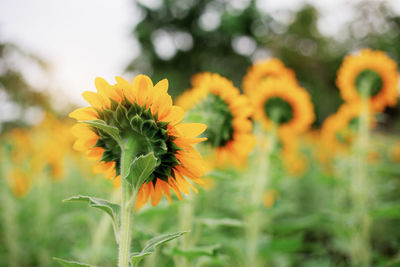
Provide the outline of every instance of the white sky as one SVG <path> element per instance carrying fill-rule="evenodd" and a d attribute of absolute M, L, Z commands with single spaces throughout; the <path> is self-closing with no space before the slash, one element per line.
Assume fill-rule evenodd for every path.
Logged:
<path fill-rule="evenodd" d="M 94 77 L 101 76 L 112 83 L 114 76 L 123 74 L 123 70 L 129 61 L 138 51 L 130 35 L 133 26 L 139 19 L 139 13 L 133 8 L 133 0 L 0 0 L 0 39 L 15 43 L 24 49 L 37 55 L 51 64 L 52 72 L 48 80 L 53 92 L 60 89 L 67 100 L 82 105 L 84 102 L 80 94 L 85 90 L 94 90 Z M 325 33 L 334 34 L 340 24 L 351 19 L 352 12 L 345 4 L 347 0 L 281 0 L 277 1 L 267 0 L 258 0 L 258 8 L 273 11 L 284 9 L 296 10 L 305 2 L 311 2 L 321 9 L 322 18 L 320 27 Z M 400 13 L 400 0 L 391 0 L 395 5 L 396 10 Z"/>

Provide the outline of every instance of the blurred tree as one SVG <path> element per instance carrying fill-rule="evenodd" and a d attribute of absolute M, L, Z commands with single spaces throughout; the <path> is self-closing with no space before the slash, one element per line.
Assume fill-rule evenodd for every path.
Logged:
<path fill-rule="evenodd" d="M 27 113 L 33 110 L 29 108 L 36 108 L 49 111 L 51 108 L 49 99 L 45 92 L 40 91 L 29 83 L 24 76 L 25 69 L 19 64 L 17 64 L 16 59 L 21 57 L 45 71 L 46 67 L 44 63 L 37 57 L 26 53 L 16 46 L 10 43 L 0 42 L 0 104 L 5 108 L 0 115 L 0 132 L 18 126 L 29 124 L 27 120 L 26 122 Z M 5 112 L 9 113 L 13 113 L 11 117 L 5 117 Z"/>
<path fill-rule="evenodd" d="M 242 79 L 253 60 L 266 58 L 271 56 L 280 58 L 289 67 L 294 69 L 301 84 L 311 93 L 317 116 L 316 126 L 320 125 L 327 116 L 335 112 L 342 101 L 335 83 L 337 72 L 344 56 L 348 53 L 366 46 L 387 51 L 391 57 L 399 62 L 400 48 L 400 37 L 399 32 L 400 20 L 384 2 L 362 2 L 355 7 L 356 17 L 349 25 L 344 25 L 340 32 L 344 34 L 341 39 L 324 36 L 317 27 L 319 16 L 317 9 L 310 5 L 306 5 L 293 14 L 285 12 L 291 18 L 284 23 L 276 20 L 272 15 L 258 9 L 256 0 L 244 1 L 204 0 L 197 1 L 177 0 L 164 0 L 158 5 L 149 5 L 157 1 L 134 1 L 143 15 L 141 20 L 133 30 L 133 34 L 140 44 L 141 52 L 127 67 L 128 71 L 149 73 L 155 80 L 167 77 L 170 81 L 173 96 L 176 96 L 189 86 L 190 77 L 197 72 L 204 71 L 218 72 L 232 80 L 240 88 Z M 399 108 L 389 110 L 389 114 L 393 116 L 398 112 Z M 357 25 L 363 25 L 363 34 L 359 34 Z"/>

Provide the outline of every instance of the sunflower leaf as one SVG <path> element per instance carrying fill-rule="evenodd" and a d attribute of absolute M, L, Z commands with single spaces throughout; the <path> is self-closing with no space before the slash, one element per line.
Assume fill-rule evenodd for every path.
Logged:
<path fill-rule="evenodd" d="M 102 120 L 93 120 L 89 121 L 82 121 L 80 122 L 85 123 L 102 131 L 106 133 L 112 137 L 118 144 L 121 144 L 122 143 L 118 128 L 115 127 L 107 124 Z"/>
<path fill-rule="evenodd" d="M 66 267 L 95 267 L 97 266 L 81 263 L 73 261 L 70 261 L 54 257 L 53 256 L 53 260 L 59 262 L 61 266 Z"/>
<path fill-rule="evenodd" d="M 155 156 L 154 157 L 154 152 L 147 153 L 149 154 L 139 156 L 133 160 L 130 166 L 128 174 L 124 177 L 130 184 L 136 188 L 139 188 L 152 174 L 156 166 L 157 162 L 157 160 Z"/>
<path fill-rule="evenodd" d="M 164 234 L 153 238 L 147 242 L 145 246 L 141 252 L 135 252 L 131 254 L 131 264 L 132 266 L 136 266 L 144 257 L 150 255 L 155 252 L 156 248 L 163 244 L 180 237 L 181 236 L 186 233 L 188 232 L 184 231 L 180 231 L 182 232 L 178 232 L 170 234 Z"/>
<path fill-rule="evenodd" d="M 115 237 L 118 244 L 119 242 L 118 237 L 119 229 L 118 231 L 119 219 L 120 205 L 113 203 L 103 199 L 87 196 L 74 196 L 67 199 L 64 199 L 63 202 L 84 202 L 88 203 L 89 207 L 93 207 L 104 211 L 111 217 L 113 225 Z"/>
<path fill-rule="evenodd" d="M 189 249 L 183 249 L 176 247 L 173 249 L 171 254 L 174 255 L 183 256 L 189 259 L 193 259 L 202 256 L 213 256 L 215 255 L 217 250 L 221 248 L 221 244 L 214 244 L 216 245 L 194 247 Z"/>

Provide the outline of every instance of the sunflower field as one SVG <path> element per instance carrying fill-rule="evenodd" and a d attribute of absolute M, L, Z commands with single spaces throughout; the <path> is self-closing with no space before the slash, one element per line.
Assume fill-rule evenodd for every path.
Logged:
<path fill-rule="evenodd" d="M 34 65 L 47 76 L 53 75 L 45 61 L 10 42 L 0 40 L 0 178 L 0 266 L 129 267 L 193 267 L 230 266 L 234 267 L 293 266 L 319 267 L 342 266 L 400 266 L 400 12 L 396 13 L 393 2 L 359 1 L 347 7 L 354 10 L 352 19 L 340 28 L 341 37 L 325 35 L 319 27 L 321 10 L 309 3 L 286 13 L 292 19 L 282 20 L 272 11 L 261 9 L 260 1 L 226 1 L 220 0 L 178 1 L 132 1 L 139 18 L 130 33 L 141 50 L 113 80 L 94 76 L 92 86 L 79 92 L 86 104 L 65 103 L 56 88 L 36 88 L 26 76 L 24 64 Z M 174 51 L 168 52 L 171 38 Z"/>

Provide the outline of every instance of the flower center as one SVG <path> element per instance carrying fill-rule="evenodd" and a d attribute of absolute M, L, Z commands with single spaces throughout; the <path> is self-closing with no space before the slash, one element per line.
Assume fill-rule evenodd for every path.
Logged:
<path fill-rule="evenodd" d="M 153 151 L 157 161 L 157 166 L 154 171 L 150 180 L 157 178 L 167 181 L 168 177 L 172 175 L 172 169 L 180 163 L 175 155 L 180 148 L 173 142 L 174 137 L 168 135 L 167 128 L 168 122 L 159 122 L 157 116 L 152 114 L 150 109 L 131 102 L 125 99 L 122 103 L 118 103 L 110 99 L 111 103 L 110 109 L 98 110 L 99 119 L 103 120 L 109 125 L 117 127 L 120 131 L 120 135 L 123 140 L 134 139 L 137 145 L 136 150 L 136 156 L 145 155 Z M 100 136 L 95 146 L 103 148 L 104 152 L 101 160 L 106 162 L 115 161 L 117 174 L 120 175 L 120 167 L 121 149 L 115 140 L 103 131 L 94 128 L 93 130 Z"/>
<path fill-rule="evenodd" d="M 339 142 L 345 144 L 351 144 L 354 138 L 356 132 L 358 129 L 359 121 L 360 120 L 356 117 L 349 121 L 348 127 L 336 133 L 336 137 Z"/>
<path fill-rule="evenodd" d="M 375 71 L 367 69 L 359 73 L 356 78 L 355 83 L 357 91 L 362 95 L 368 97 L 374 96 L 376 95 L 382 90 L 383 84 L 381 76 Z"/>
<path fill-rule="evenodd" d="M 272 97 L 267 100 L 264 104 L 264 110 L 269 119 L 270 119 L 277 124 L 285 124 L 289 122 L 293 117 L 293 110 L 290 104 L 286 101 L 279 97 Z"/>
<path fill-rule="evenodd" d="M 207 129 L 202 136 L 207 137 L 206 143 L 210 144 L 215 147 L 225 146 L 228 141 L 232 140 L 233 136 L 233 116 L 230 110 L 228 105 L 220 96 L 210 93 L 187 114 L 189 121 L 204 123 L 208 125 Z"/>

